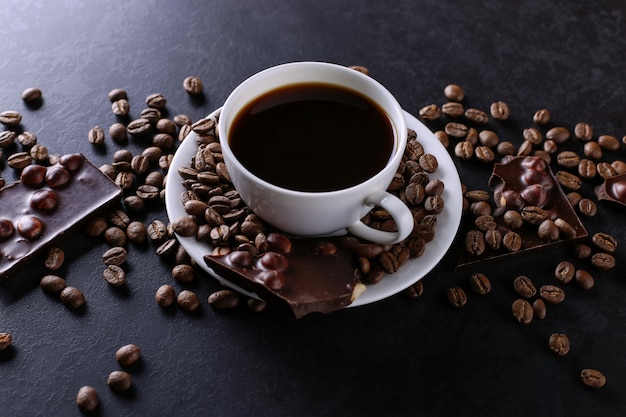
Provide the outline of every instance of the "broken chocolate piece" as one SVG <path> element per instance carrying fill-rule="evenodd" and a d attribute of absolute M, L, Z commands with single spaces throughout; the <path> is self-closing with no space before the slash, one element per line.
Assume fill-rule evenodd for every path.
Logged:
<path fill-rule="evenodd" d="M 313 312 L 329 313 L 346 307 L 364 291 L 365 285 L 360 282 L 355 272 L 357 267 L 352 252 L 344 246 L 342 238 L 304 238 L 292 239 L 289 253 L 267 252 L 257 256 L 245 251 L 234 251 L 226 255 L 208 255 L 204 257 L 206 264 L 218 274 L 244 289 L 254 292 L 266 301 L 275 300 L 287 304 L 297 318 Z"/>
<path fill-rule="evenodd" d="M 65 237 L 85 220 L 98 212 L 102 208 L 119 199 L 123 191 L 81 154 L 65 155 L 58 164 L 46 168 L 48 176 L 45 184 L 40 181 L 32 182 L 28 185 L 19 181 L 0 189 L 0 282 L 37 255 L 42 250 Z"/>
<path fill-rule="evenodd" d="M 595 188 L 595 193 L 599 200 L 611 201 L 626 206 L 626 173 L 606 178 L 603 183 Z"/>
<path fill-rule="evenodd" d="M 482 262 L 498 260 L 504 257 L 526 253 L 581 239 L 587 236 L 587 232 L 547 163 L 539 157 L 509 157 L 502 163 L 495 164 L 489 183 L 493 192 L 495 207 L 494 213 L 495 229 L 504 235 L 510 232 L 516 232 L 521 239 L 521 246 L 516 250 L 497 248 L 485 245 L 485 250 L 480 253 L 467 253 L 466 249 L 460 256 L 457 267 L 466 267 Z M 538 224 L 547 219 L 554 221 L 560 232 L 560 239 L 553 241 L 543 241 L 538 231 Z M 521 213 L 524 221 L 521 227 L 513 230 L 505 221 L 503 214 L 511 209 Z M 541 221 L 533 222 L 534 217 Z"/>

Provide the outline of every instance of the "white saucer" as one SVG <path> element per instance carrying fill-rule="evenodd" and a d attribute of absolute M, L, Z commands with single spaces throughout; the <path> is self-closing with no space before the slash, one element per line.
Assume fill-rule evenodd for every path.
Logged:
<path fill-rule="evenodd" d="M 460 225 L 462 210 L 462 193 L 460 179 L 453 161 L 445 148 L 427 127 L 412 115 L 405 112 L 407 127 L 414 130 L 425 151 L 437 157 L 439 167 L 437 172 L 429 175 L 431 179 L 437 178 L 444 182 L 445 188 L 443 196 L 445 203 L 443 212 L 437 216 L 436 236 L 434 240 L 428 243 L 422 256 L 409 261 L 394 274 L 386 276 L 377 284 L 368 286 L 367 290 L 348 307 L 363 305 L 375 302 L 401 292 L 428 274 L 442 259 L 452 244 Z M 176 152 L 170 166 L 168 180 L 165 192 L 165 201 L 167 214 L 171 222 L 178 218 L 186 215 L 180 198 L 185 189 L 177 175 L 178 167 L 188 166 L 197 149 L 196 134 L 192 132 L 182 142 Z M 182 237 L 178 236 L 178 240 L 190 256 L 201 267 L 221 283 L 249 296 L 259 298 L 256 294 L 247 291 L 233 284 L 220 276 L 207 266 L 203 258 L 213 250 L 209 244 L 199 242 L 193 237 Z M 219 108 L 206 117 L 215 119 L 220 109 Z"/>

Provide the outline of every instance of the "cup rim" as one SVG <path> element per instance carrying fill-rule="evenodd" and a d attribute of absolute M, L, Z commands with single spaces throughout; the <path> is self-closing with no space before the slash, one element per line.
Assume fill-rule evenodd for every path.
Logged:
<path fill-rule="evenodd" d="M 393 94 L 379 82 L 373 78 L 348 67 L 332 63 L 312 61 L 299 61 L 286 63 L 267 68 L 252 75 L 239 84 L 229 95 L 223 105 L 218 123 L 218 130 L 223 131 L 220 125 L 224 109 L 233 101 L 235 96 L 258 78 L 269 72 L 303 66 L 331 68 L 344 72 L 373 84 L 387 99 L 397 113 L 398 120 L 392 118 L 386 107 L 384 109 L 393 126 L 395 137 L 395 148 L 394 153 L 385 166 L 373 176 L 362 182 L 355 185 L 337 190 L 325 191 L 300 191 L 282 187 L 271 183 L 257 176 L 244 166 L 234 154 L 226 138 L 219 138 L 222 146 L 222 152 L 227 154 L 229 162 L 237 165 L 237 169 L 249 178 L 254 178 L 257 183 L 267 189 L 295 196 L 317 198 L 321 196 L 331 196 L 366 188 L 378 180 L 380 176 L 385 175 L 390 166 L 398 166 L 403 155 L 407 140 L 407 130 L 404 112 L 401 106 Z M 350 87 L 328 81 L 311 80 L 320 83 L 340 86 L 364 95 L 369 96 Z M 276 87 L 264 89 L 263 93 L 270 91 Z M 254 101 L 255 97 L 246 102 Z M 295 83 L 288 83 L 284 85 L 297 84 Z M 374 101 L 380 104 L 379 100 Z"/>

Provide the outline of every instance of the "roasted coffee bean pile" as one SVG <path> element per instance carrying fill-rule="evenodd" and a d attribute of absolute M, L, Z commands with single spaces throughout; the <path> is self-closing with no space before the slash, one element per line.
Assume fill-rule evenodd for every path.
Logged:
<path fill-rule="evenodd" d="M 563 193 L 568 206 L 583 219 L 597 216 L 599 207 L 595 196 L 620 203 L 619 190 L 625 181 L 619 176 L 626 172 L 626 163 L 619 159 L 623 146 L 615 136 L 608 134 L 596 135 L 591 125 L 585 122 L 577 123 L 573 129 L 552 124 L 549 109 L 539 109 L 532 116 L 532 125 L 522 130 L 519 147 L 513 141 L 501 140 L 498 132 L 501 122 L 512 116 L 509 106 L 500 100 L 489 105 L 489 112 L 464 106 L 465 93 L 459 85 L 451 84 L 444 88 L 444 96 L 448 101 L 441 104 L 428 104 L 419 111 L 420 117 L 435 131 L 435 135 L 450 151 L 460 164 L 493 163 L 507 164 L 516 157 L 534 157 L 523 160 L 521 169 L 517 169 L 517 184 L 525 185 L 514 191 L 496 180 L 481 189 L 464 189 L 464 217 L 465 237 L 462 241 L 465 258 L 484 260 L 486 251 L 497 250 L 499 254 L 514 253 L 528 245 L 527 236 L 517 233 L 520 228 L 533 224 L 536 242 L 534 248 L 546 248 L 556 241 L 577 241 L 572 247 L 572 260 L 563 260 L 555 266 L 554 274 L 555 282 L 537 287 L 533 278 L 523 275 L 512 276 L 512 292 L 516 297 L 511 306 L 511 312 L 515 321 L 528 326 L 535 319 L 544 320 L 547 315 L 547 306 L 566 302 L 566 284 L 573 282 L 584 290 L 591 290 L 595 283 L 594 275 L 585 268 L 575 266 L 574 262 L 586 261 L 597 274 L 614 269 L 616 265 L 615 251 L 618 243 L 614 237 L 602 231 L 587 234 L 575 229 L 574 216 L 558 216 L 564 212 L 550 207 L 549 200 L 558 193 Z M 559 357 L 576 350 L 565 334 L 555 333 L 549 337 L 548 347 Z M 490 281 L 482 272 L 473 272 L 468 284 L 474 293 L 484 295 L 491 292 Z M 453 285 L 447 290 L 446 298 L 453 307 L 463 307 L 468 301 L 467 293 L 463 289 L 464 285 Z M 606 378 L 599 370 L 585 369 L 581 371 L 582 383 L 598 389 L 605 384 Z M 595 187 L 595 195 L 584 195 L 589 187 Z M 550 181 L 550 168 L 554 169 L 554 181 Z M 466 262 L 475 268 L 481 263 Z M 613 194 L 607 197 L 607 184 Z M 620 141 L 626 145 L 626 135 Z M 507 278 L 497 277 L 499 281 Z"/>

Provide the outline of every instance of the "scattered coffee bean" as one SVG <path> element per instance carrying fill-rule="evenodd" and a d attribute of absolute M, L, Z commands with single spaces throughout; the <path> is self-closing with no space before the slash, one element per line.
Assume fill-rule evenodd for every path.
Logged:
<path fill-rule="evenodd" d="M 74 287 L 64 287 L 60 294 L 60 298 L 61 302 L 69 308 L 75 310 L 81 307 L 86 303 L 85 298 L 82 292 L 78 289 Z"/>
<path fill-rule="evenodd" d="M 542 125 L 546 125 L 550 120 L 550 113 L 548 109 L 539 109 L 541 110 L 537 110 L 533 116 L 533 120 L 535 124 Z"/>
<path fill-rule="evenodd" d="M 423 282 L 420 280 L 415 283 L 409 286 L 404 292 L 411 298 L 418 298 L 422 295 L 424 291 Z"/>
<path fill-rule="evenodd" d="M 592 242 L 600 249 L 607 252 L 613 253 L 616 249 L 618 243 L 616 239 L 612 236 L 606 233 L 599 232 L 592 235 Z"/>
<path fill-rule="evenodd" d="M 23 90 L 23 91 L 21 95 L 21 99 L 27 103 L 33 103 L 41 99 L 42 97 L 42 93 L 41 89 L 34 87 L 30 87 Z"/>
<path fill-rule="evenodd" d="M 548 342 L 550 350 L 551 350 L 558 356 L 564 356 L 568 354 L 570 350 L 570 342 L 568 338 L 565 334 L 559 333 L 553 333 L 550 337 Z"/>
<path fill-rule="evenodd" d="M 183 81 L 183 87 L 185 91 L 189 94 L 193 96 L 198 96 L 202 94 L 203 90 L 203 84 L 200 78 L 193 76 L 187 76 Z"/>
<path fill-rule="evenodd" d="M 446 292 L 449 303 L 453 306 L 457 308 L 463 307 L 467 302 L 467 297 L 465 292 L 462 288 L 458 287 L 450 287 Z"/>
<path fill-rule="evenodd" d="M 488 294 L 491 290 L 491 283 L 486 275 L 482 273 L 475 273 L 470 276 L 470 288 L 476 293 L 482 295 Z"/>
<path fill-rule="evenodd" d="M 421 118 L 428 121 L 433 121 L 439 119 L 441 115 L 441 110 L 438 106 L 434 104 L 430 104 L 420 109 L 418 113 Z"/>
<path fill-rule="evenodd" d="M 441 112 L 445 115 L 451 118 L 458 118 L 464 114 L 465 110 L 462 104 L 458 102 L 448 102 L 443 104 L 441 108 Z"/>
<path fill-rule="evenodd" d="M 210 294 L 208 298 L 208 302 L 211 307 L 217 310 L 222 310 L 231 309 L 235 307 L 239 304 L 240 300 L 240 296 L 237 292 L 230 290 L 220 290 Z"/>
<path fill-rule="evenodd" d="M 575 137 L 585 142 L 591 140 L 593 137 L 593 130 L 591 126 L 587 123 L 583 122 L 580 122 L 575 125 L 574 132 Z"/>
<path fill-rule="evenodd" d="M 464 92 L 463 88 L 458 85 L 454 84 L 450 84 L 445 87 L 444 92 L 445 97 L 453 101 L 459 102 L 463 101 L 464 97 Z"/>
<path fill-rule="evenodd" d="M 197 296 L 193 291 L 189 290 L 182 290 L 178 295 L 176 300 L 179 307 L 187 312 L 191 312 L 196 310 L 200 305 L 199 300 Z"/>
<path fill-rule="evenodd" d="M 48 293 L 55 294 L 60 294 L 66 287 L 66 282 L 63 278 L 56 275 L 45 275 L 40 281 L 40 286 L 42 290 Z"/>
<path fill-rule="evenodd" d="M 566 284 L 570 282 L 574 277 L 576 271 L 574 266 L 571 262 L 565 261 L 561 261 L 557 266 L 555 270 L 555 278 L 561 282 Z"/>
<path fill-rule="evenodd" d="M 542 285 L 539 290 L 539 295 L 543 300 L 552 304 L 558 304 L 564 301 L 565 297 L 565 292 L 561 288 L 554 285 Z"/>
<path fill-rule="evenodd" d="M 114 287 L 120 287 L 126 284 L 126 274 L 124 270 L 119 266 L 114 264 L 110 264 L 103 272 L 103 277 L 107 283 Z"/>
<path fill-rule="evenodd" d="M 0 332 L 0 352 L 7 349 L 11 346 L 13 342 L 13 338 L 11 334 L 9 333 L 4 332 Z"/>
<path fill-rule="evenodd" d="M 593 141 L 590 141 L 584 144 L 583 150 L 584 154 L 589 158 L 594 160 L 598 160 L 602 158 L 602 153 L 603 155 L 602 149 L 598 143 Z"/>
<path fill-rule="evenodd" d="M 0 123 L 4 125 L 9 127 L 13 127 L 17 126 L 21 123 L 22 119 L 22 114 L 17 111 L 12 110 L 8 110 L 0 113 Z"/>
<path fill-rule="evenodd" d="M 502 101 L 498 101 L 491 104 L 490 108 L 490 112 L 493 118 L 500 121 L 503 121 L 508 119 L 510 115 L 510 111 L 509 107 L 507 103 Z"/>
<path fill-rule="evenodd" d="M 591 256 L 591 263 L 594 268 L 600 271 L 607 271 L 612 269 L 616 266 L 616 261 L 614 256 L 608 253 L 597 253 Z"/>
<path fill-rule="evenodd" d="M 597 207 L 596 203 L 592 200 L 588 198 L 582 198 L 578 203 L 578 209 L 580 213 L 587 217 L 592 217 L 596 215 L 597 213 Z"/>
<path fill-rule="evenodd" d="M 539 298 L 534 301 L 532 305 L 533 311 L 533 317 L 541 320 L 545 319 L 547 311 L 544 301 Z"/>
<path fill-rule="evenodd" d="M 473 123 L 483 125 L 488 123 L 489 119 L 488 114 L 483 111 L 479 109 L 473 108 L 467 108 L 464 114 L 467 119 Z"/>
<path fill-rule="evenodd" d="M 80 411 L 85 413 L 89 413 L 94 411 L 98 407 L 99 403 L 99 397 L 96 390 L 90 386 L 83 386 L 78 391 L 76 399 L 76 403 Z"/>
<path fill-rule="evenodd" d="M 579 268 L 575 273 L 575 281 L 579 287 L 585 290 L 589 290 L 595 285 L 595 281 L 592 275 L 588 272 Z"/>
<path fill-rule="evenodd" d="M 126 90 L 121 88 L 114 88 L 116 89 L 112 89 L 108 94 L 108 97 L 111 102 L 114 102 L 121 99 L 128 99 L 128 96 Z"/>
<path fill-rule="evenodd" d="M 516 252 L 520 250 L 522 245 L 523 241 L 521 237 L 518 233 L 510 231 L 506 233 L 503 237 L 502 245 L 510 252 Z"/>
<path fill-rule="evenodd" d="M 619 140 L 615 137 L 611 135 L 602 135 L 598 137 L 598 141 L 597 142 L 600 147 L 604 150 L 614 152 L 619 150 L 620 149 L 620 145 Z"/>
<path fill-rule="evenodd" d="M 117 116 L 124 117 L 128 115 L 130 111 L 130 106 L 129 102 L 125 99 L 120 99 L 118 100 L 113 102 L 111 106 L 112 112 L 113 114 Z"/>
<path fill-rule="evenodd" d="M 120 266 L 125 263 L 128 255 L 126 249 L 120 246 L 116 246 L 109 249 L 102 255 L 102 259 L 106 265 L 113 265 Z"/>
<path fill-rule="evenodd" d="M 533 297 L 537 294 L 537 290 L 531 279 L 528 276 L 520 275 L 514 279 L 513 284 L 514 289 L 518 294 L 524 298 L 528 299 Z"/>
<path fill-rule="evenodd" d="M 127 390 L 131 387 L 132 383 L 132 378 L 130 374 L 124 371 L 114 371 L 109 374 L 107 381 L 107 385 L 113 390 L 118 392 L 122 392 Z"/>
<path fill-rule="evenodd" d="M 184 283 L 189 283 L 193 281 L 195 277 L 195 273 L 193 267 L 190 265 L 182 264 L 174 266 L 171 272 L 174 279 L 179 282 Z"/>
<path fill-rule="evenodd" d="M 554 127 L 546 132 L 546 139 L 553 140 L 555 143 L 560 144 L 566 141 L 570 138 L 570 133 L 568 129 L 564 127 Z"/>
<path fill-rule="evenodd" d="M 600 371 L 593 369 L 583 369 L 581 372 L 581 379 L 584 384 L 592 388 L 599 388 L 603 387 L 606 383 L 606 378 Z"/>
<path fill-rule="evenodd" d="M 176 299 L 175 290 L 173 286 L 166 284 L 160 286 L 157 290 L 155 295 L 155 299 L 159 305 L 164 308 L 168 307 L 172 305 Z"/>
<path fill-rule="evenodd" d="M 151 108 L 160 109 L 164 108 L 167 102 L 166 98 L 161 94 L 159 93 L 154 93 L 147 96 L 145 101 L 147 106 Z"/>
<path fill-rule="evenodd" d="M 518 299 L 513 302 L 512 307 L 512 313 L 514 317 L 519 323 L 524 324 L 528 324 L 532 321 L 534 313 L 532 305 L 528 301 L 524 299 Z"/>
<path fill-rule="evenodd" d="M 451 137 L 462 139 L 466 137 L 470 128 L 466 125 L 461 123 L 455 122 L 451 122 L 446 124 L 444 129 L 445 133 Z"/>
<path fill-rule="evenodd" d="M 137 345 L 133 344 L 128 344 L 119 348 L 115 353 L 115 357 L 118 363 L 122 366 L 130 366 L 138 361 L 141 357 L 141 349 Z"/>
<path fill-rule="evenodd" d="M 99 145 L 103 144 L 105 139 L 105 135 L 103 130 L 100 126 L 96 126 L 92 128 L 91 128 L 88 133 L 88 141 L 93 144 L 95 145 Z"/>

